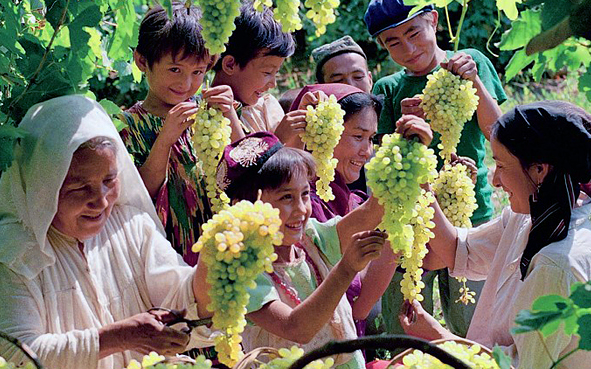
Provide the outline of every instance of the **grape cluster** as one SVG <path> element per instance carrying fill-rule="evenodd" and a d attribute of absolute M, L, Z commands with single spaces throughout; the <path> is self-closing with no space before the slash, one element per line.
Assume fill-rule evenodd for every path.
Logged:
<path fill-rule="evenodd" d="M 326 25 L 330 24 L 335 22 L 336 18 L 335 14 L 335 10 L 339 5 L 339 0 L 306 0 L 304 4 L 306 8 L 310 9 L 306 13 L 306 17 L 312 20 L 316 27 L 316 36 L 320 36 L 326 32 Z"/>
<path fill-rule="evenodd" d="M 471 119 L 478 105 L 479 98 L 476 94 L 476 90 L 473 86 L 472 81 L 463 79 L 459 76 L 452 73 L 442 68 L 432 74 L 427 76 L 428 81 L 422 92 L 422 99 L 421 106 L 433 130 L 441 134 L 441 141 L 439 145 L 441 157 L 449 161 L 451 153 L 454 152 L 460 139 L 464 124 Z"/>
<path fill-rule="evenodd" d="M 192 117 L 195 121 L 193 128 L 193 140 L 195 153 L 200 160 L 203 171 L 205 175 L 206 191 L 214 212 L 217 212 L 229 203 L 229 198 L 218 187 L 216 183 L 216 175 L 217 165 L 223 153 L 224 147 L 231 143 L 231 129 L 229 119 L 223 116 L 222 112 L 213 107 L 207 107 L 207 102 L 203 99 L 198 104 L 199 111 Z"/>
<path fill-rule="evenodd" d="M 438 202 L 447 218 L 454 226 L 468 228 L 472 226 L 470 219 L 477 207 L 475 195 L 475 186 L 470 177 L 468 168 L 462 164 L 458 164 L 454 165 L 446 164 L 440 171 L 437 177 L 433 183 L 433 189 L 436 194 Z"/>
<path fill-rule="evenodd" d="M 307 108 L 306 121 L 307 123 L 305 131 L 301 137 L 302 141 L 306 144 L 306 148 L 311 151 L 317 167 L 316 171 L 319 178 L 316 183 L 316 191 L 319 197 L 325 201 L 330 201 L 335 198 L 329 183 L 334 180 L 335 174 L 335 169 L 339 160 L 333 157 L 334 149 L 340 140 L 342 133 L 344 129 L 343 120 L 345 113 L 339 105 L 335 96 L 331 95 L 328 100 L 319 102 L 315 108 L 309 105 Z"/>
<path fill-rule="evenodd" d="M 282 25 L 283 32 L 294 32 L 298 30 L 302 29 L 302 24 L 301 20 L 299 16 L 299 8 L 300 0 L 276 0 L 276 7 L 273 11 L 274 15 L 274 19 Z"/>
<path fill-rule="evenodd" d="M 267 363 L 262 364 L 258 369 L 286 369 L 290 367 L 296 360 L 303 356 L 304 350 L 297 346 L 292 346 L 290 349 L 284 348 L 279 349 L 279 353 L 280 357 L 274 359 Z M 328 358 L 324 360 L 316 360 L 306 365 L 303 369 L 328 369 L 332 368 L 334 364 L 334 360 L 332 358 Z"/>
<path fill-rule="evenodd" d="M 412 212 L 412 217 L 410 223 L 412 227 L 414 235 L 411 254 L 403 255 L 401 265 L 405 270 L 401 284 L 401 290 L 405 299 L 411 302 L 416 300 L 420 302 L 424 299 L 420 292 L 426 286 L 421 278 L 423 271 L 422 267 L 424 258 L 428 252 L 426 245 L 434 235 L 431 229 L 436 226 L 432 220 L 434 215 L 434 210 L 430 205 L 436 200 L 432 193 L 422 189 L 417 202 Z"/>
<path fill-rule="evenodd" d="M 174 364 L 164 363 L 165 357 L 156 353 L 157 352 L 152 352 L 148 355 L 145 355 L 142 360 L 141 365 L 137 360 L 132 360 L 126 368 L 127 369 L 211 369 L 212 365 L 211 360 L 207 359 L 203 355 L 199 355 L 195 360 L 195 364 Z"/>
<path fill-rule="evenodd" d="M 240 335 L 243 331 L 246 324 L 245 315 L 249 297 L 247 289 L 256 287 L 255 278 L 260 272 L 273 272 L 272 263 L 278 258 L 274 251 L 274 245 L 280 246 L 283 236 L 279 230 L 281 223 L 278 209 L 273 208 L 270 204 L 259 201 L 254 203 L 244 200 L 217 213 L 202 227 L 203 233 L 193 248 L 193 252 L 199 252 L 208 270 L 206 280 L 209 286 L 208 294 L 212 302 L 206 308 L 214 314 L 212 320 L 214 327 L 222 332 L 213 339 L 220 363 L 231 367 L 242 357 L 241 344 L 242 339 Z"/>
<path fill-rule="evenodd" d="M 235 29 L 234 21 L 239 16 L 240 12 L 241 0 L 198 0 L 202 11 L 202 17 L 200 21 L 202 26 L 201 34 L 205 42 L 205 46 L 209 51 L 210 54 L 221 54 L 226 48 L 225 44 L 227 43 L 232 33 Z"/>
<path fill-rule="evenodd" d="M 395 252 L 401 252 L 403 257 L 412 255 L 414 232 L 411 223 L 416 205 L 422 193 L 421 184 L 432 181 L 436 174 L 436 158 L 432 149 L 428 149 L 425 145 L 415 141 L 408 141 L 398 134 L 394 133 L 383 137 L 382 145 L 371 160 L 366 166 L 368 183 L 373 193 L 384 207 L 384 214 L 380 227 L 388 233 L 388 240 Z"/>
<path fill-rule="evenodd" d="M 501 369 L 494 359 L 487 353 L 482 351 L 481 346 L 477 344 L 467 345 L 453 341 L 446 341 L 438 346 L 458 358 L 468 363 L 471 368 L 478 369 Z M 402 362 L 402 368 L 409 369 L 430 369 L 451 368 L 451 366 L 444 364 L 434 357 L 419 350 L 414 350 L 413 352 L 404 356 Z"/>

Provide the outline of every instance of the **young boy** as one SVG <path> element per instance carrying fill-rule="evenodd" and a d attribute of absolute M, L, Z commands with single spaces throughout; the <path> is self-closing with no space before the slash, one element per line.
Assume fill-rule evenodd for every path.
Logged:
<path fill-rule="evenodd" d="M 212 85 L 227 85 L 231 87 L 235 98 L 240 106 L 239 111 L 243 132 L 247 134 L 255 132 L 264 131 L 275 133 L 285 145 L 298 147 L 299 143 L 298 133 L 305 127 L 305 111 L 299 110 L 285 114 L 277 99 L 266 92 L 276 86 L 276 76 L 285 59 L 293 54 L 295 50 L 295 43 L 291 34 L 283 32 L 279 23 L 274 20 L 272 10 L 267 9 L 262 12 L 255 11 L 251 4 L 246 3 L 242 6 L 240 15 L 235 21 L 236 28 L 228 41 L 226 51 L 221 55 L 220 59 L 214 67 L 216 73 Z"/>
<path fill-rule="evenodd" d="M 465 124 L 457 151 L 458 155 L 469 157 L 476 161 L 478 172 L 476 187 L 476 196 L 478 207 L 472 218 L 472 222 L 475 226 L 488 220 L 493 216 L 493 209 L 490 197 L 492 190 L 487 181 L 487 167 L 483 162 L 485 154 L 485 138 L 489 137 L 490 126 L 502 114 L 499 105 L 507 99 L 491 62 L 479 50 L 467 49 L 455 54 L 451 51 L 444 51 L 436 44 L 436 29 L 438 22 L 438 14 L 430 5 L 409 16 L 412 6 L 405 6 L 402 0 L 371 0 L 364 18 L 369 31 L 388 52 L 393 60 L 405 69 L 377 81 L 373 89 L 374 94 L 385 95 L 384 107 L 381 114 L 378 126 L 378 134 L 393 133 L 395 123 L 403 114 L 412 114 L 422 117 L 425 115 L 419 105 L 421 99 L 415 96 L 421 93 L 427 82 L 427 75 L 440 67 L 447 69 L 463 78 L 473 81 L 480 101 L 474 118 Z M 450 294 L 458 293 L 459 286 L 455 280 L 450 278 L 449 290 L 441 293 L 446 321 L 454 333 L 465 336 L 473 311 L 473 305 L 460 306 Z M 388 315 L 387 327 L 389 331 L 401 332 L 396 316 L 399 308 L 399 303 L 394 301 L 393 290 L 400 288 L 395 278 L 383 300 L 384 316 Z M 440 271 L 440 286 L 447 287 L 447 271 Z M 438 133 L 430 146 L 438 152 L 437 145 L 440 141 Z M 468 287 L 478 293 L 480 288 L 471 283 Z M 453 312 L 450 308 L 461 308 L 461 313 Z M 426 279 L 433 279 L 433 273 L 429 273 Z M 428 297 L 429 291 L 425 291 L 424 295 Z M 430 302 L 425 300 L 427 309 Z"/>
<path fill-rule="evenodd" d="M 370 94 L 372 88 L 373 82 L 371 73 L 368 68 L 366 55 L 360 46 L 355 42 L 351 36 L 347 35 L 330 43 L 321 46 L 313 50 L 311 54 L 316 64 L 316 69 L 315 74 L 318 83 L 342 83 L 354 86 Z"/>
<path fill-rule="evenodd" d="M 195 6 L 188 9 L 182 4 L 174 4 L 173 17 L 169 19 L 166 10 L 158 6 L 147 13 L 140 26 L 138 45 L 134 53 L 134 60 L 139 69 L 145 74 L 150 89 L 145 99 L 135 104 L 120 117 L 128 126 L 121 131 L 121 135 L 155 204 L 159 216 L 166 230 L 168 240 L 189 265 L 196 265 L 198 255 L 191 251 L 191 247 L 197 240 L 200 234 L 200 228 L 212 215 L 197 157 L 194 153 L 190 127 L 194 122 L 190 117 L 198 111 L 193 97 L 202 84 L 204 75 L 214 62 L 214 56 L 208 54 L 201 37 L 200 14 Z M 210 104 L 219 108 L 235 127 L 239 127 L 239 121 L 233 106 L 233 95 L 229 86 L 219 86 L 203 91 L 203 96 Z"/>

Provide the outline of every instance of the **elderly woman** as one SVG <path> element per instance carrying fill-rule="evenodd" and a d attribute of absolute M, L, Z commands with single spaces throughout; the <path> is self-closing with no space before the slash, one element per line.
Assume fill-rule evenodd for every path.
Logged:
<path fill-rule="evenodd" d="M 198 286 L 194 269 L 185 265 L 166 240 L 148 194 L 111 120 L 97 103 L 81 96 L 66 96 L 47 101 L 31 108 L 19 126 L 28 133 L 16 151 L 16 160 L 0 179 L 0 294 L 2 301 L 0 312 L 0 329 L 20 339 L 34 350 L 46 366 L 52 368 L 123 368 L 132 360 L 152 350 L 165 354 L 183 352 L 189 340 L 189 335 L 163 325 L 174 319 L 175 313 L 148 313 L 148 309 L 158 306 L 174 309 L 188 309 L 196 315 L 195 290 Z M 20 360 L 15 352 L 8 347 L 0 347 L 0 356 Z"/>
<path fill-rule="evenodd" d="M 570 103 L 554 101 L 544 101 L 514 108 L 495 123 L 492 130 L 491 143 L 496 168 L 492 184 L 503 189 L 509 195 L 510 207 L 505 209 L 501 216 L 483 225 L 469 230 L 452 227 L 437 208 L 435 237 L 430 243 L 431 248 L 455 275 L 475 279 L 487 279 L 466 337 L 489 347 L 496 345 L 504 346 L 518 368 L 549 368 L 557 359 L 577 346 L 579 337 L 566 335 L 561 330 L 545 338 L 535 333 L 511 334 L 515 316 L 522 309 L 531 309 L 533 301 L 540 296 L 551 294 L 569 296 L 571 284 L 578 281 L 585 282 L 591 279 L 591 200 L 580 188 L 591 179 L 591 115 Z M 416 323 L 410 323 L 408 316 L 401 317 L 402 323 L 408 333 L 429 339 L 453 337 L 417 304 L 414 305 L 419 314 Z M 561 363 L 559 367 L 588 368 L 591 354 L 585 350 L 574 354 Z"/>

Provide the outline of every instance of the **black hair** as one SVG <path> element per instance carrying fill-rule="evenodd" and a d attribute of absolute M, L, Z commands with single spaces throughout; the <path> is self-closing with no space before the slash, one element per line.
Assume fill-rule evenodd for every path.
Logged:
<path fill-rule="evenodd" d="M 225 191 L 228 196 L 231 200 L 248 200 L 253 202 L 257 200 L 259 190 L 274 190 L 287 183 L 295 176 L 305 174 L 306 178 L 310 181 L 316 177 L 314 160 L 311 154 L 305 151 L 299 149 L 287 147 L 282 147 L 266 161 L 258 171 L 251 171 L 246 173 L 234 181 Z"/>
<path fill-rule="evenodd" d="M 262 56 L 276 56 L 286 58 L 292 55 L 295 50 L 295 41 L 291 34 L 282 31 L 282 26 L 274 19 L 272 10 L 267 8 L 262 12 L 258 12 L 253 8 L 252 3 L 247 2 L 241 6 L 241 14 L 236 18 L 235 23 L 236 28 L 233 32 L 226 46 L 226 50 L 221 56 L 213 70 L 220 71 L 222 59 L 227 55 L 233 56 L 237 64 L 240 68 L 244 68 L 248 62 L 257 57 Z"/>
<path fill-rule="evenodd" d="M 339 101 L 340 107 L 345 111 L 344 122 L 353 115 L 361 111 L 367 107 L 371 107 L 375 111 L 378 118 L 379 118 L 383 105 L 382 98 L 372 94 L 363 92 L 358 92 L 346 96 Z"/>
<path fill-rule="evenodd" d="M 166 9 L 160 6 L 156 6 L 147 12 L 140 25 L 139 31 L 138 44 L 136 50 L 141 55 L 146 58 L 149 67 L 152 67 L 154 63 L 159 61 L 162 57 L 170 53 L 174 61 L 180 55 L 181 60 L 191 56 L 197 57 L 200 60 L 205 60 L 211 57 L 205 47 L 201 32 L 202 28 L 200 23 L 201 13 L 197 7 L 192 6 L 187 8 L 184 3 L 175 2 L 172 6 L 172 21 L 168 16 Z"/>
<path fill-rule="evenodd" d="M 525 170 L 536 164 L 549 164 L 555 169 L 570 173 L 576 181 L 583 183 L 588 182 L 591 176 L 591 115 L 581 108 L 573 104 L 562 101 L 544 101 L 521 106 L 517 106 L 497 120 L 491 128 L 491 138 L 495 139 L 520 161 L 521 166 Z M 542 112 L 536 115 L 528 115 L 535 107 Z"/>

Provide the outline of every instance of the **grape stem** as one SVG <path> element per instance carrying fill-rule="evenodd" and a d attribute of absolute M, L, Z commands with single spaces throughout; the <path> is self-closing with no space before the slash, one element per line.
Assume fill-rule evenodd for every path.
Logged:
<path fill-rule="evenodd" d="M 469 0 L 463 0 L 462 7 L 462 12 L 456 33 L 454 36 L 451 24 L 450 19 L 447 2 L 444 7 L 447 23 L 450 36 L 450 42 L 454 42 L 454 53 L 458 52 L 459 47 L 459 43 L 462 26 L 465 19 L 465 16 L 467 12 L 468 4 Z"/>
<path fill-rule="evenodd" d="M 404 335 L 386 335 L 382 336 L 370 336 L 362 337 L 357 339 L 341 341 L 333 341 L 307 353 L 293 363 L 288 369 L 302 369 L 312 361 L 336 354 L 349 353 L 362 349 L 371 348 L 381 348 L 390 350 L 394 350 L 402 348 L 412 348 L 420 350 L 437 358 L 443 363 L 451 366 L 456 369 L 470 369 L 468 365 L 448 352 L 425 340 Z"/>
<path fill-rule="evenodd" d="M 0 330 L 0 338 L 4 339 L 20 349 L 28 358 L 32 361 L 36 368 L 41 369 L 45 368 L 39 361 L 37 357 L 29 347 L 16 338 L 11 336 L 4 332 Z"/>

